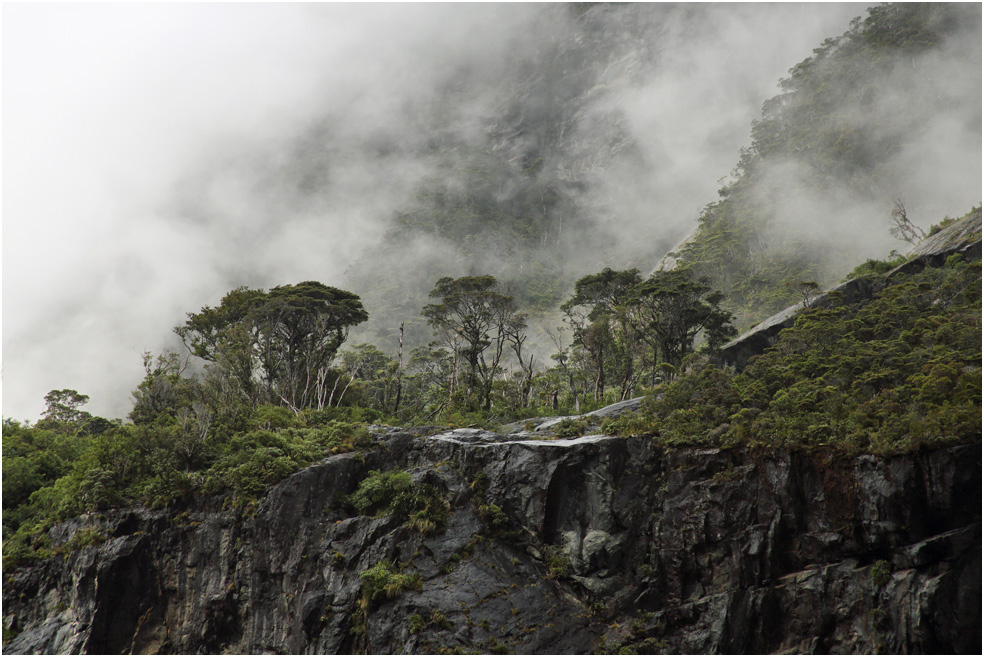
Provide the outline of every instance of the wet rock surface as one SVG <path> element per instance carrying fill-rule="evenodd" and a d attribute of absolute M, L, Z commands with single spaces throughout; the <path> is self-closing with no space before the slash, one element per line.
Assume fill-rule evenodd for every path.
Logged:
<path fill-rule="evenodd" d="M 434 434 L 378 428 L 376 448 L 362 455 L 337 455 L 295 474 L 272 488 L 253 511 L 239 512 L 206 504 L 178 512 L 130 510 L 80 517 L 51 530 L 56 545 L 83 529 L 96 527 L 107 540 L 4 575 L 4 621 L 18 634 L 3 647 L 6 653 L 263 653 L 437 653 L 441 652 L 588 653 L 607 650 L 645 653 L 788 652 L 980 652 L 981 643 L 981 453 L 980 444 L 887 458 L 764 451 L 694 449 L 663 451 L 650 440 L 593 435 L 563 440 L 531 439 L 479 430 L 442 431 Z M 394 517 L 357 516 L 342 502 L 372 470 L 402 469 L 435 488 L 451 507 L 446 529 L 425 534 Z M 420 582 L 371 605 L 363 604 L 361 573 L 385 560 Z"/>

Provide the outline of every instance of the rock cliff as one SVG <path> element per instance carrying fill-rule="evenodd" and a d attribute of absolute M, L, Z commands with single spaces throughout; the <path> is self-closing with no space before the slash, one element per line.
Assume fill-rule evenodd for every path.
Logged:
<path fill-rule="evenodd" d="M 53 544 L 64 546 L 64 555 L 7 574 L 3 590 L 5 625 L 17 634 L 3 646 L 7 653 L 261 653 L 430 653 L 447 652 L 586 653 L 603 651 L 653 653 L 888 652 L 979 652 L 981 648 L 981 449 L 979 444 L 895 457 L 849 457 L 770 450 L 661 449 L 650 439 L 593 435 L 561 441 L 464 429 L 454 431 L 377 429 L 374 448 L 360 455 L 337 455 L 295 474 L 272 488 L 252 510 L 235 511 L 215 501 L 179 511 L 120 510 L 77 518 L 52 529 Z M 371 471 L 401 468 L 438 491 L 450 509 L 446 529 L 425 534 L 395 518 L 356 516 L 344 500 Z M 412 579 L 406 586 L 393 585 L 381 601 L 367 602 L 361 573 L 385 561 Z"/>

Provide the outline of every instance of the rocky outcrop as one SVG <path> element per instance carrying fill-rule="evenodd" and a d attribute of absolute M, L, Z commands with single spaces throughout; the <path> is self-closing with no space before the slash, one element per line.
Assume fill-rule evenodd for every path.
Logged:
<path fill-rule="evenodd" d="M 981 647 L 981 452 L 979 444 L 887 458 L 765 451 L 704 449 L 661 450 L 651 439 L 593 435 L 563 440 L 531 439 L 467 429 L 434 433 L 379 429 L 373 451 L 331 457 L 273 486 L 256 508 L 238 511 L 205 504 L 179 512 L 127 510 L 77 518 L 52 530 L 53 543 L 65 546 L 85 533 L 106 539 L 5 575 L 4 625 L 18 635 L 3 646 L 6 653 L 143 652 L 433 653 L 446 652 L 588 653 L 601 650 L 678 653 L 745 652 L 979 652 Z M 392 517 L 357 516 L 342 501 L 371 470 L 404 469 L 439 492 L 451 509 L 446 530 L 425 534 Z M 386 560 L 402 573 L 419 575 L 419 585 L 394 586 L 391 598 L 363 603 L 361 573 Z"/>
<path fill-rule="evenodd" d="M 602 420 L 606 418 L 614 418 L 626 413 L 638 411 L 642 406 L 644 397 L 636 397 L 609 405 L 600 409 L 579 415 L 569 416 L 544 417 L 507 424 L 502 428 L 504 433 L 521 436 L 552 435 L 564 421 L 582 421 L 586 433 L 587 432 L 600 430 Z"/>
<path fill-rule="evenodd" d="M 861 277 L 849 280 L 837 286 L 791 306 L 763 321 L 723 347 L 721 351 L 721 361 L 739 370 L 743 369 L 751 358 L 762 353 L 776 342 L 781 331 L 794 325 L 797 317 L 807 307 L 828 307 L 835 297 L 847 303 L 855 303 L 870 298 L 891 283 L 894 277 L 918 271 L 928 266 L 937 267 L 942 266 L 950 255 L 959 254 L 970 260 L 982 258 L 982 224 L 981 209 L 977 208 L 965 217 L 925 239 L 913 249 L 906 261 L 880 278 Z"/>

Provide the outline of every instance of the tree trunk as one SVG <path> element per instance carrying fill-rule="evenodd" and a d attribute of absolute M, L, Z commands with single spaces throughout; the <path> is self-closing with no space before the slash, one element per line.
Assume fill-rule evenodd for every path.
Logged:
<path fill-rule="evenodd" d="M 400 329 L 399 352 L 399 361 L 396 386 L 396 398 L 393 411 L 394 415 L 398 413 L 402 398 L 402 382 L 403 360 L 404 332 L 404 323 L 401 322 Z"/>

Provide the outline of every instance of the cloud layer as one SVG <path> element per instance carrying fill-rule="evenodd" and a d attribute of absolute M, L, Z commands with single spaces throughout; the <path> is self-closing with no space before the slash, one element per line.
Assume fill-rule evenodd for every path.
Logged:
<path fill-rule="evenodd" d="M 577 13 L 561 6 L 511 5 L 219 4 L 10 5 L 4 8 L 3 416 L 37 419 L 47 390 L 71 387 L 91 396 L 90 412 L 122 418 L 130 408 L 129 392 L 142 380 L 141 353 L 176 346 L 169 328 L 238 285 L 265 287 L 311 279 L 340 284 L 350 266 L 378 243 L 421 179 L 433 174 L 445 139 L 483 143 L 492 117 L 501 116 L 517 90 L 502 87 L 545 48 L 580 34 Z M 593 209 L 627 259 L 659 261 L 658 243 L 682 237 L 729 172 L 765 99 L 775 94 L 777 80 L 825 37 L 840 34 L 864 5 L 654 5 L 645 30 L 629 30 L 617 11 L 594 37 L 605 44 L 630 31 L 636 40 L 607 62 L 578 122 L 587 148 L 592 147 L 591 119 L 619 116 L 619 128 L 632 144 L 633 158 L 608 157 L 592 176 L 584 207 Z M 957 112 L 899 154 L 919 164 L 924 149 L 965 152 L 963 112 Z M 922 183 L 956 195 L 957 208 L 932 207 L 933 216 L 968 205 L 952 176 L 937 176 Z"/>

